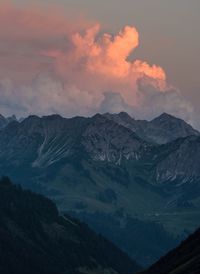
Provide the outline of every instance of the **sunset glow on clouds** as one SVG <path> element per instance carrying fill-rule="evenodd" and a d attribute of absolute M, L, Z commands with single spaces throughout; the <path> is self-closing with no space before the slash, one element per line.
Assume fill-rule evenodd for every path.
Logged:
<path fill-rule="evenodd" d="M 188 120 L 192 119 L 192 107 L 184 100 L 179 91 L 168 84 L 165 72 L 159 65 L 150 65 L 147 61 L 137 60 L 133 52 L 139 45 L 139 33 L 133 26 L 126 26 L 115 35 L 103 31 L 100 23 L 88 21 L 78 17 L 74 19 L 58 9 L 47 10 L 40 8 L 21 8 L 2 2 L 0 6 L 0 35 L 1 39 L 0 46 L 0 92 L 1 96 L 0 107 L 0 112 L 7 115 L 12 114 L 15 109 L 18 116 L 25 116 L 33 113 L 41 115 L 55 112 L 65 116 L 82 115 L 91 115 L 97 112 L 109 111 L 116 112 L 124 110 L 135 116 L 143 118 L 150 118 L 163 112 L 168 112 Z"/>

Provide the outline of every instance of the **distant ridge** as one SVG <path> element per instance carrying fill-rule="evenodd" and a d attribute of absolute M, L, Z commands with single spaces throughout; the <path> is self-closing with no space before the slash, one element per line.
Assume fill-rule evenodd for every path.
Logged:
<path fill-rule="evenodd" d="M 196 130 L 190 125 L 183 120 L 166 113 L 164 113 L 150 121 L 142 120 L 136 120 L 124 112 L 117 114 L 113 114 L 105 113 L 104 116 L 130 129 L 136 133 L 140 137 L 147 141 L 160 144 L 164 144 L 172 141 L 178 138 L 182 137 L 186 137 L 192 135 L 199 135 L 200 133 Z"/>
<path fill-rule="evenodd" d="M 167 113 L 163 113 L 159 116 L 150 121 L 144 120 L 137 120 L 131 117 L 128 113 L 124 112 L 113 114 L 109 113 L 101 114 L 96 114 L 90 118 L 104 117 L 135 132 L 137 135 L 146 141 L 159 144 L 164 144 L 172 141 L 178 138 L 182 137 L 186 137 L 192 135 L 200 135 L 200 133 L 190 125 L 183 120 L 172 115 Z M 37 115 L 31 115 L 26 118 L 20 118 L 18 121 L 15 115 L 7 118 L 0 114 L 0 129 L 3 128 L 13 121 L 17 121 L 21 122 L 27 119 L 32 117 L 36 117 L 40 118 Z M 60 115 L 56 114 L 53 114 L 41 117 L 41 118 L 48 119 L 60 118 L 69 120 L 79 117 L 65 118 Z M 82 119 L 87 119 L 86 117 L 82 117 Z"/>

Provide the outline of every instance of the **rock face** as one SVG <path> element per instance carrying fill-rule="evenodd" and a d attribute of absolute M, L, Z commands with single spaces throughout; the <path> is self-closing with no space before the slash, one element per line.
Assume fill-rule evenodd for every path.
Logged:
<path fill-rule="evenodd" d="M 188 124 L 184 121 L 180 119 L 174 117 L 168 114 L 164 113 L 162 115 L 158 117 L 151 121 L 150 120 L 150 125 L 154 128 L 159 130 L 158 136 L 156 137 L 155 135 L 155 141 L 158 143 L 165 143 L 170 142 L 178 138 L 181 138 L 186 137 L 192 135 L 199 135 L 199 132 L 195 130 Z"/>
<path fill-rule="evenodd" d="M 98 114 L 91 118 L 87 118 L 77 117 L 69 119 L 65 119 L 58 115 L 54 115 L 41 118 L 32 115 L 20 123 L 16 121 L 9 123 L 5 129 L 0 133 L 0 168 L 10 167 L 47 168 L 65 159 L 71 159 L 75 157 L 87 158 L 97 162 L 105 162 L 120 165 L 125 161 L 137 161 L 139 165 L 146 161 L 151 168 L 148 181 L 154 184 L 160 184 L 169 181 L 175 181 L 179 184 L 200 179 L 200 170 L 198 160 L 200 156 L 200 138 L 197 131 L 183 121 L 166 114 L 164 114 L 150 122 L 144 121 L 136 121 L 125 113 L 121 113 L 117 115 L 102 115 Z M 149 136 L 144 139 L 164 140 L 162 135 L 166 137 L 165 141 L 170 140 L 167 144 L 158 146 L 144 140 L 132 131 L 139 132 L 139 136 L 144 136 L 144 131 Z M 150 128 L 149 124 L 157 127 L 157 132 L 154 131 L 157 137 L 153 138 L 151 133 L 149 133 Z M 171 142 L 177 135 L 180 139 Z M 143 135 L 141 128 L 139 128 L 143 124 Z"/>
<path fill-rule="evenodd" d="M 2 128 L 7 125 L 7 122 L 5 117 L 1 115 L 0 116 L 0 128 Z"/>
<path fill-rule="evenodd" d="M 17 120 L 15 116 L 16 115 L 14 115 L 10 117 L 6 118 L 2 115 L 0 115 L 0 129 L 1 129 L 7 126 L 10 122 L 15 121 Z"/>
<path fill-rule="evenodd" d="M 20 123 L 16 122 L 10 123 L 0 135 L 0 159 L 6 158 L 9 162 L 11 164 L 18 166 L 23 164 L 30 165 L 33 167 L 47 167 L 65 158 L 69 158 L 79 153 L 81 150 L 89 155 L 88 156 L 95 160 L 113 162 L 119 164 L 122 158 L 131 159 L 137 159 L 146 148 L 149 145 L 130 130 L 107 119 L 100 115 L 96 115 L 91 118 L 83 118 L 79 117 L 70 119 L 63 118 L 57 115 L 52 116 L 40 118 L 36 116 L 31 116 Z"/>
<path fill-rule="evenodd" d="M 199 182 L 200 178 L 200 166 L 199 162 L 200 156 L 200 136 L 188 136 L 190 137 L 183 138 L 161 147 L 157 151 L 153 150 L 152 152 L 154 156 L 155 171 L 154 180 L 159 184 L 166 183 L 167 181 L 176 182 L 176 185 L 179 186 L 185 183 Z"/>
<path fill-rule="evenodd" d="M 66 215 L 60 215 L 54 203 L 40 195 L 34 194 L 29 191 L 24 191 L 20 188 L 12 185 L 8 178 L 0 179 L 0 272 L 6 274 L 18 273 L 23 274 L 56 274 L 69 273 L 73 274 L 90 273 L 121 274 L 131 274 L 139 270 L 139 266 L 113 244 L 101 236 L 96 234 L 84 224 Z"/>
<path fill-rule="evenodd" d="M 153 142 L 159 144 L 164 144 L 175 140 L 178 138 L 186 137 L 192 135 L 199 135 L 198 131 L 194 129 L 188 124 L 186 122 L 171 115 L 164 113 L 151 121 L 139 120 L 135 120 L 126 113 L 122 112 L 118 114 L 104 114 L 107 118 L 112 120 L 119 124 L 120 124 L 130 129 L 143 139 L 147 141 Z"/>
<path fill-rule="evenodd" d="M 68 211 L 91 224 L 99 232 L 107 236 L 140 262 L 144 264 L 150 264 L 175 245 L 177 236 L 185 235 L 185 231 L 191 231 L 197 227 L 200 208 L 200 169 L 199 165 L 200 151 L 200 138 L 199 133 L 183 121 L 169 115 L 164 114 L 152 121 L 136 121 L 125 113 L 97 115 L 90 118 L 78 117 L 67 119 L 57 115 L 41 117 L 31 116 L 20 122 L 12 121 L 0 131 L 0 175 L 8 175 L 25 187 L 41 193 L 55 200 L 61 211 Z M 97 227 L 98 217 L 105 221 L 103 227 Z M 149 239 L 154 239 L 155 233 L 160 236 L 158 241 L 149 242 Z M 143 247 L 137 251 L 130 246 Z M 113 233 L 110 232 L 108 223 L 113 227 Z M 140 231 L 144 231 L 142 243 Z M 130 232 L 134 230 L 134 236 Z"/>
<path fill-rule="evenodd" d="M 120 164 L 123 159 L 139 159 L 141 155 L 146 149 L 146 148 L 151 145 L 144 141 L 140 138 L 134 133 L 130 130 L 114 122 L 107 119 L 100 115 L 95 115 L 91 120 L 83 135 L 82 143 L 85 149 L 94 160 L 105 161 Z"/>
<path fill-rule="evenodd" d="M 162 258 L 156 263 L 146 271 L 140 273 L 147 274 L 168 274 L 172 273 L 181 274 L 197 274 L 199 273 L 200 265 L 200 229 L 193 233 L 195 234 L 190 235 L 188 239 L 181 243 L 181 245 L 172 251 Z"/>

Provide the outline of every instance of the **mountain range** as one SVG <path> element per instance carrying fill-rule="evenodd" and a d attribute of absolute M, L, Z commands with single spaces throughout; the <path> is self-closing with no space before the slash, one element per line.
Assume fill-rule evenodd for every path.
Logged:
<path fill-rule="evenodd" d="M 200 170 L 198 160 L 200 156 L 200 133 L 182 120 L 165 113 L 151 121 L 144 121 L 136 120 L 123 112 L 118 114 L 97 114 L 91 118 L 77 117 L 68 119 L 55 115 L 41 117 L 31 116 L 20 121 L 15 120 L 0 129 L 0 175 L 8 175 L 24 187 L 43 194 L 54 200 L 62 213 L 70 212 L 70 214 L 86 222 L 93 228 L 107 237 L 143 265 L 149 265 L 172 248 L 183 238 L 199 226 L 200 198 Z"/>
<path fill-rule="evenodd" d="M 169 114 L 164 113 L 154 119 L 150 121 L 142 120 L 136 120 L 128 115 L 127 113 L 123 112 L 117 114 L 112 114 L 108 113 L 104 114 L 105 117 L 125 127 L 130 129 L 143 139 L 149 142 L 160 144 L 164 144 L 175 140 L 179 138 L 186 137 L 192 135 L 199 135 L 198 131 L 192 128 L 192 126 L 188 124 L 184 121 Z"/>

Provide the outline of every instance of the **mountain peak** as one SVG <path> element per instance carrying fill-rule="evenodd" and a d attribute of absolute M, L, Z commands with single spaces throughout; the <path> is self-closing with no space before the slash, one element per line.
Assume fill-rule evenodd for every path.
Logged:
<path fill-rule="evenodd" d="M 146 141 L 155 143 L 159 144 L 163 144 L 174 140 L 181 137 L 186 137 L 192 135 L 199 135 L 199 132 L 190 125 L 183 120 L 172 115 L 164 112 L 159 116 L 150 121 L 142 120 L 136 120 L 129 115 L 125 112 L 121 112 L 117 114 L 104 113 L 104 117 L 128 128 L 138 135 L 138 136 Z"/>
<path fill-rule="evenodd" d="M 135 119 L 131 117 L 128 113 L 124 112 L 119 112 L 121 113 L 116 113 L 110 114 L 112 113 L 107 113 L 103 114 L 103 116 L 110 120 L 114 121 L 114 122 L 131 129 L 133 129 L 129 127 L 131 126 L 131 127 L 133 126 L 134 128 L 135 124 Z"/>
<path fill-rule="evenodd" d="M 170 130 L 174 129 L 178 130 L 182 130 L 185 133 L 187 133 L 184 137 L 188 135 L 199 135 L 199 132 L 196 130 L 189 124 L 182 119 L 180 118 L 178 118 L 172 115 L 167 113 L 164 113 L 150 121 L 151 124 L 154 125 L 161 127 L 164 130 L 168 129 L 165 127 L 169 127 Z"/>
<path fill-rule="evenodd" d="M 134 119 L 126 112 L 121 112 L 117 114 L 119 115 L 118 116 L 122 118 Z"/>
<path fill-rule="evenodd" d="M 3 119 L 7 119 L 1 114 L 0 113 L 0 117 L 1 121 Z"/>
<path fill-rule="evenodd" d="M 39 121 L 41 118 L 35 115 L 31 115 L 29 116 L 22 121 L 22 123 L 30 123 L 35 121 Z"/>
<path fill-rule="evenodd" d="M 171 119 L 175 120 L 177 120 L 181 121 L 179 120 L 183 121 L 183 120 L 172 115 L 165 112 L 163 113 L 157 117 L 152 120 L 151 121 L 151 122 L 161 120 L 173 120 Z"/>
<path fill-rule="evenodd" d="M 11 117 L 7 117 L 7 118 L 0 114 L 0 129 L 4 128 L 5 127 L 10 123 L 14 121 L 17 121 L 17 119 L 15 115 L 9 116 Z"/>
<path fill-rule="evenodd" d="M 53 114 L 51 115 L 46 115 L 42 117 L 42 118 L 50 120 L 64 119 L 65 119 L 67 118 L 63 118 L 61 115 L 57 114 Z"/>
<path fill-rule="evenodd" d="M 91 119 L 97 121 L 97 122 L 101 121 L 105 121 L 109 118 L 108 117 L 99 113 L 95 114 L 95 115 L 91 117 Z"/>
<path fill-rule="evenodd" d="M 116 117 L 120 118 L 119 117 L 122 119 L 133 119 L 127 112 L 121 111 L 123 112 L 115 113 L 110 113 L 108 112 L 103 114 L 103 116 L 109 118 L 114 117 L 118 118 Z"/>

